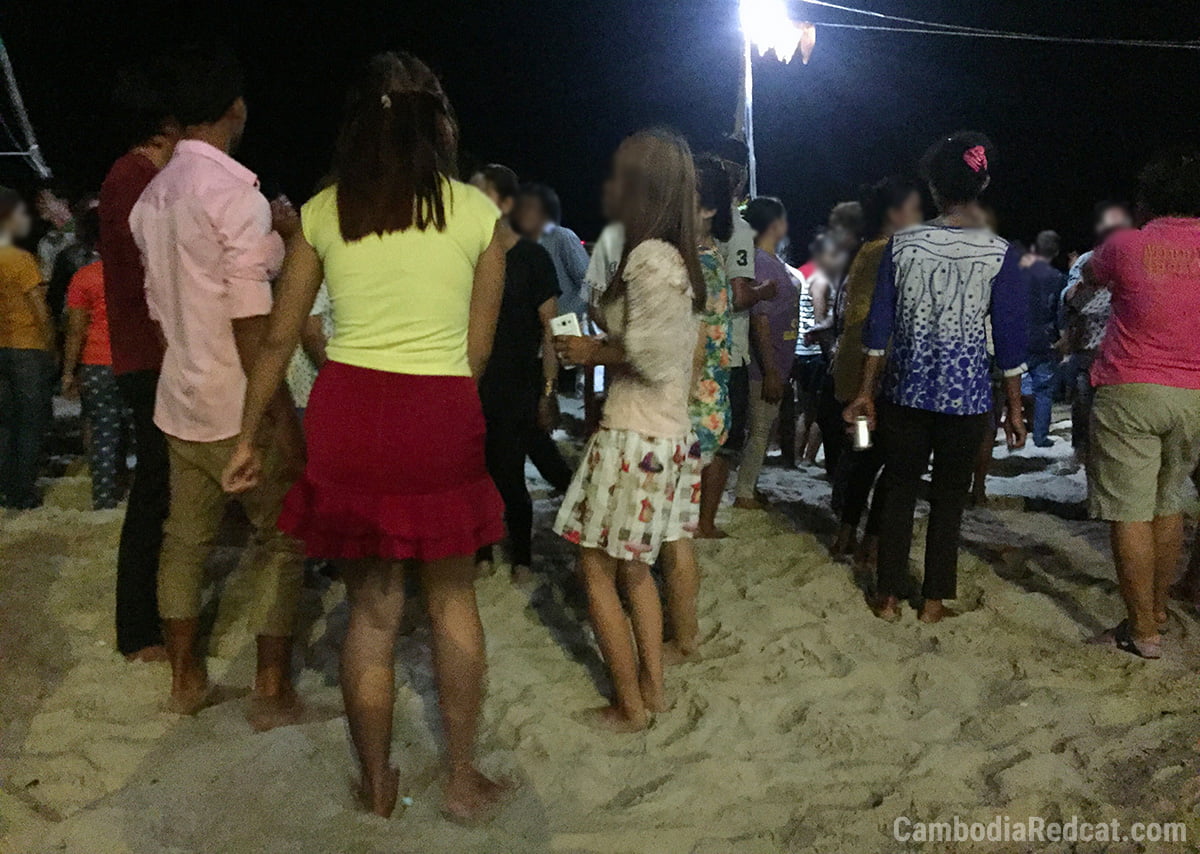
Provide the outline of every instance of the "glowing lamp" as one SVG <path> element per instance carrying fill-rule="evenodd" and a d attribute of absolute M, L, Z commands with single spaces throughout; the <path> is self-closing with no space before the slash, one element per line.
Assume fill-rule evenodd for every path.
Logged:
<path fill-rule="evenodd" d="M 808 64 L 815 42 L 815 26 L 807 22 L 796 23 L 790 19 L 785 0 L 740 0 L 740 20 L 744 36 L 749 43 L 755 45 L 760 56 L 772 53 L 781 61 L 789 63 L 799 51 L 803 64 Z"/>

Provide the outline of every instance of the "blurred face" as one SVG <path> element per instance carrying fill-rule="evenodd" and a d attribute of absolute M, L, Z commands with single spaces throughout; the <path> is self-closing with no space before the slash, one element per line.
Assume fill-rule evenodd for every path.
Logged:
<path fill-rule="evenodd" d="M 1130 228 L 1133 224 L 1132 217 L 1126 209 L 1118 206 L 1114 206 L 1104 210 L 1096 227 L 1097 236 L 1106 236 L 1114 231 Z"/>
<path fill-rule="evenodd" d="M 923 221 L 924 215 L 920 194 L 914 191 L 903 203 L 890 209 L 888 213 L 888 222 L 890 230 L 894 232 L 917 224 Z"/>
<path fill-rule="evenodd" d="M 817 265 L 828 278 L 835 282 L 841 278 L 846 269 L 849 255 L 841 246 L 828 246 L 817 255 L 816 260 Z"/>
<path fill-rule="evenodd" d="M 512 221 L 515 229 L 527 238 L 534 239 L 541 235 L 549 221 L 540 202 L 536 197 L 530 195 L 520 196 L 512 210 Z"/>
<path fill-rule="evenodd" d="M 789 223 L 786 216 L 777 220 L 773 223 L 768 231 L 770 237 L 773 243 L 777 245 L 786 238 L 789 230 Z"/>
<path fill-rule="evenodd" d="M 61 227 L 67 224 L 71 219 L 70 205 L 66 200 L 49 190 L 43 189 L 38 194 L 36 200 L 38 215 L 56 227 Z M 29 217 L 26 210 L 25 215 Z"/>
<path fill-rule="evenodd" d="M 20 203 L 5 223 L 0 228 L 5 233 L 13 240 L 22 240 L 29 236 L 32 228 L 32 218 L 26 205 Z"/>

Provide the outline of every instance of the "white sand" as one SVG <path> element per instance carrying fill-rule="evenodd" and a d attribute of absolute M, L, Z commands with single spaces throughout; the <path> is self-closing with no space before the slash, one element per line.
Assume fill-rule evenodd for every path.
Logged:
<path fill-rule="evenodd" d="M 910 609 L 897 626 L 871 618 L 848 566 L 831 562 L 812 530 L 828 530 L 825 483 L 809 474 L 767 468 L 764 485 L 777 502 L 772 514 L 729 513 L 730 541 L 700 544 L 705 571 L 701 614 L 705 659 L 667 673 L 674 707 L 641 736 L 604 735 L 579 725 L 572 715 L 599 702 L 593 676 L 602 673 L 570 573 L 570 549 L 540 533 L 539 586 L 518 590 L 503 571 L 479 584 L 491 671 L 482 738 L 484 765 L 525 781 L 520 797 L 487 829 L 462 829 L 438 818 L 436 781 L 437 733 L 425 630 L 420 627 L 401 642 L 395 752 L 412 804 L 387 822 L 356 811 L 349 784 L 355 774 L 334 678 L 338 640 L 347 617 L 338 584 L 308 591 L 301 688 L 313 719 L 303 725 L 259 735 L 244 724 L 244 700 L 234 699 L 187 720 L 159 711 L 168 676 L 163 665 L 127 665 L 113 652 L 113 563 L 120 513 L 86 511 L 87 481 L 78 470 L 53 483 L 47 509 L 0 519 L 0 853 L 63 851 L 84 854 L 219 852 L 595 852 L 599 854 L 747 854 L 751 852 L 1058 851 L 1054 846 L 905 847 L 890 840 L 893 819 L 991 818 L 996 815 L 1187 822 L 1192 840 L 1200 840 L 1197 775 L 1199 635 L 1195 615 L 1172 610 L 1166 659 L 1152 664 L 1080 642 L 1122 616 L 1102 526 L 1023 511 L 1016 497 L 969 515 L 960 579 L 962 617 L 932 628 L 917 623 Z M 212 674 L 235 689 L 249 684 L 253 649 L 242 622 L 241 583 L 232 575 L 214 635 Z M 1037 493 L 1061 451 L 1020 476 L 993 478 L 997 494 Z M 231 546 L 218 556 L 216 575 L 224 577 L 239 555 Z M 542 498 L 537 511 L 545 524 L 554 504 Z M 1131 844 L 1077 850 L 1135 852 Z M 1194 843 L 1148 851 L 1195 851 Z"/>

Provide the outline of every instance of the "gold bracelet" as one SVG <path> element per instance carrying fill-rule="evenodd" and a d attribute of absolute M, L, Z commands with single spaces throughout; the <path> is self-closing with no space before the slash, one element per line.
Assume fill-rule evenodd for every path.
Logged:
<path fill-rule="evenodd" d="M 542 393 L 544 397 L 550 397 L 555 395 L 557 391 L 557 380 L 546 380 L 543 389 Z"/>

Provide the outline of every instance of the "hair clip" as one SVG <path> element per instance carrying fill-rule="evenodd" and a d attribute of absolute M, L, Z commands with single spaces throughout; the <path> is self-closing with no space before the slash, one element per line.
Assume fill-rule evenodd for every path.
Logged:
<path fill-rule="evenodd" d="M 385 93 L 381 95 L 380 103 L 384 109 L 390 109 L 392 106 L 392 102 L 389 94 Z"/>
<path fill-rule="evenodd" d="M 963 160 L 974 172 L 979 173 L 987 170 L 988 164 L 985 146 L 977 145 L 966 150 L 963 154 Z"/>

